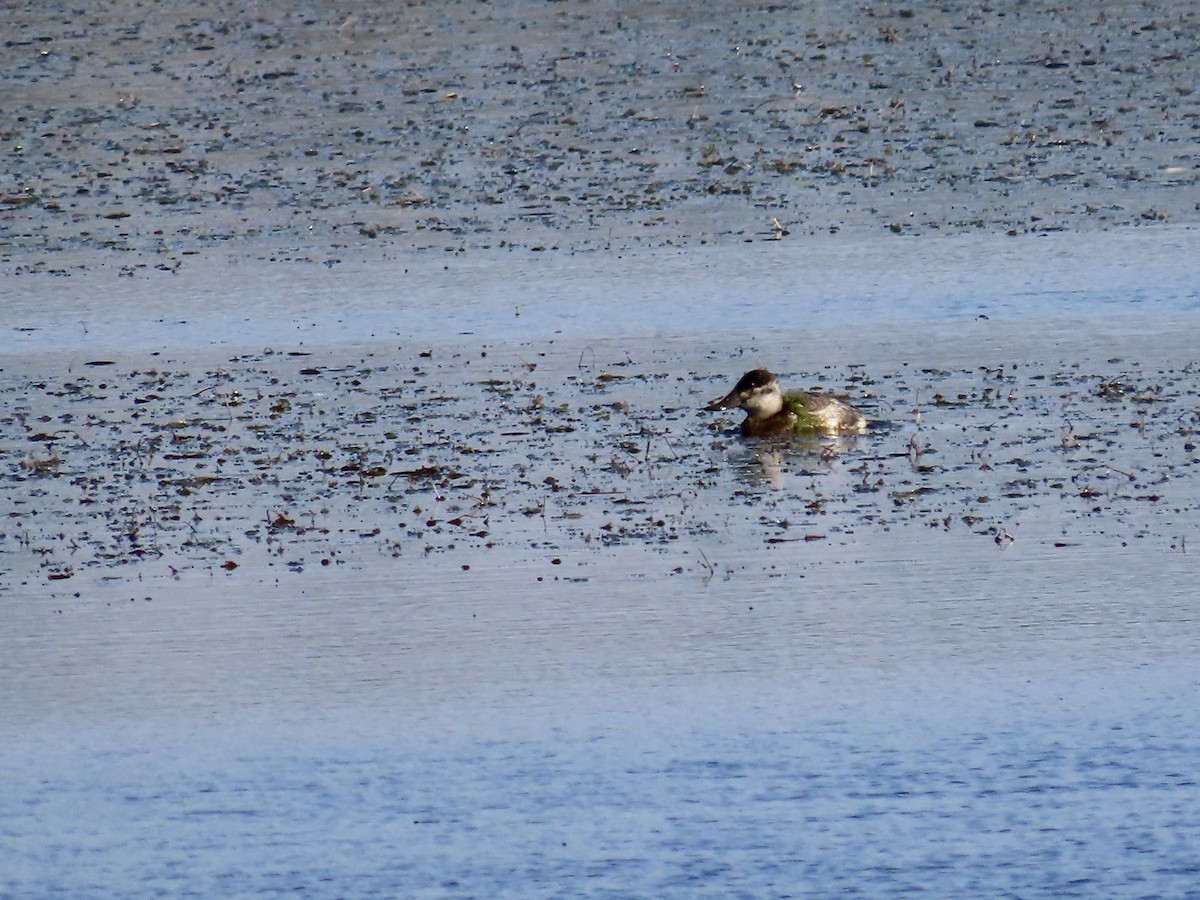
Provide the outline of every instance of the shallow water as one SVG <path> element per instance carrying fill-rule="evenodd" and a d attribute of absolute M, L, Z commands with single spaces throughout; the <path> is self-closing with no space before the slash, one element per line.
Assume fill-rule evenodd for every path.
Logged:
<path fill-rule="evenodd" d="M 1090 319 L 1083 340 L 1120 341 L 1128 331 L 1161 330 L 1161 316 L 1195 310 L 1196 229 L 1166 228 L 1013 238 L 959 234 L 921 242 L 900 237 L 758 242 L 693 250 L 564 254 L 498 253 L 410 254 L 387 252 L 330 266 L 239 259 L 167 273 L 150 269 L 130 278 L 116 266 L 97 266 L 93 275 L 0 281 L 0 326 L 12 334 L 11 352 L 62 352 L 79 362 L 124 349 L 173 352 L 213 347 L 302 350 L 311 345 L 395 340 L 389 350 L 403 354 L 471 336 L 477 344 L 564 341 L 603 353 L 605 340 L 679 341 L 685 348 L 758 350 L 767 365 L 800 369 L 836 362 L 867 362 L 881 353 L 906 359 L 947 341 L 926 323 L 1020 319 L 1051 323 L 1023 336 L 1036 350 L 1074 340 L 1073 320 Z M 992 340 L 991 332 L 977 328 L 968 339 Z"/>
<path fill-rule="evenodd" d="M 919 8 L 801 2 L 791 4 L 724 2 L 686 10 L 665 0 L 600 3 L 576 10 L 534 2 L 379 5 L 350 11 L 259 0 L 251 11 L 223 1 L 201 14 L 182 0 L 159 0 L 153 20 L 131 21 L 120 6 L 93 14 L 83 30 L 68 4 L 52 2 L 9 11 L 3 57 L 9 126 L 0 135 L 7 166 L 0 174 L 0 272 L 91 274 L 99 258 L 130 273 L 225 266 L 226 257 L 337 263 L 369 244 L 412 253 L 692 247 L 780 235 L 979 232 L 1024 234 L 1197 222 L 1195 7 L 1148 8 L 1135 0 L 1108 0 L 1081 16 L 1041 4 L 1014 11 L 955 2 Z"/>
<path fill-rule="evenodd" d="M 0 830 L 0 893 L 169 894 L 763 896 L 900 893 L 1049 895 L 1186 894 L 1196 881 L 1197 622 L 1192 554 L 1198 516 L 1195 236 L 1181 230 L 1143 236 L 923 241 L 913 261 L 892 244 L 824 247 L 808 281 L 798 249 L 749 244 L 738 252 L 539 261 L 499 282 L 467 259 L 412 272 L 409 292 L 392 290 L 374 269 L 265 271 L 168 294 L 159 280 L 116 278 L 84 300 L 54 292 L 5 306 L 3 324 L 17 347 L 2 363 L 4 462 L 0 667 L 6 819 Z M 733 434 L 736 418 L 696 412 L 746 367 L 769 364 L 791 385 L 844 392 L 885 425 L 858 439 L 745 444 Z M 752 315 L 765 308 L 782 323 L 765 337 Z"/>
<path fill-rule="evenodd" d="M 0 896 L 812 896 L 926 893 L 953 896 L 1181 896 L 1195 893 L 1197 648 L 1195 604 L 1197 369 L 1196 10 L 1108 0 L 1081 14 L 1054 6 L 777 4 L 503 3 L 185 5 L 163 0 L 147 18 L 116 4 L 79 13 L 53 3 L 7 9 L 0 249 Z M 791 386 L 841 391 L 884 423 L 861 439 L 744 445 L 733 418 L 695 411 L 753 365 L 771 366 Z"/>

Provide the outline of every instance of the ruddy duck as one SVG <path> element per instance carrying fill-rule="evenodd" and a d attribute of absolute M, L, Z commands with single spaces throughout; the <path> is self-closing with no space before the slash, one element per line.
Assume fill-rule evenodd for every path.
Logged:
<path fill-rule="evenodd" d="M 747 413 L 741 427 L 743 436 L 758 437 L 821 432 L 830 433 L 864 433 L 868 422 L 860 412 L 851 406 L 829 395 L 798 392 L 783 393 L 775 376 L 765 369 L 756 369 L 745 374 L 730 393 L 705 407 L 708 411 L 722 411 L 733 408 L 741 408 Z"/>

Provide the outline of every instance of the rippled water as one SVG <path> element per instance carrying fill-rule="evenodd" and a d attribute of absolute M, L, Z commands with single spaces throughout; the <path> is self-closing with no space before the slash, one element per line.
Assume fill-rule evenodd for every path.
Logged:
<path fill-rule="evenodd" d="M 843 249 L 804 282 L 802 257 L 756 247 L 715 272 L 697 255 L 517 270 L 510 284 L 471 269 L 412 272 L 413 290 L 384 290 L 378 271 L 292 280 L 247 279 L 203 310 L 135 285 L 42 315 L 28 296 L 3 312 L 18 347 L 2 364 L 8 515 L 1 544 L 0 706 L 4 707 L 0 893 L 17 895 L 798 896 L 924 892 L 954 896 L 1187 895 L 1196 884 L 1199 623 L 1195 607 L 1197 373 L 1194 238 L 1174 231 L 1174 245 L 1115 240 L 1090 257 L 1078 243 L 923 244 L 921 261 L 871 246 L 859 265 Z M 744 445 L 729 434 L 734 420 L 694 412 L 752 363 L 868 402 L 888 426 L 844 444 Z M 119 510 L 129 495 L 162 515 L 132 553 Z M 29 434 L 66 425 L 61 464 L 37 471 L 21 460 L 49 452 Z M 128 456 L 130 434 L 168 439 Z M 765 311 L 778 328 L 765 336 L 754 317 Z M 535 429 L 538 415 L 571 431 Z M 155 387 L 134 383 L 152 365 Z M 1105 378 L 1126 390 L 1103 397 Z"/>
<path fill-rule="evenodd" d="M 180 736 L 154 735 L 149 745 L 53 747 L 21 761 L 22 788 L 4 827 L 9 887 L 40 893 L 176 893 L 455 896 L 638 895 L 765 896 L 916 891 L 1034 896 L 1188 893 L 1196 879 L 1196 742 L 1178 727 L 1193 716 L 1171 702 L 1195 696 L 1194 667 L 1160 666 L 1125 673 L 1118 691 L 1083 674 L 1034 683 L 1005 674 L 945 683 L 962 672 L 955 667 L 917 679 L 873 676 L 829 691 L 794 681 L 785 688 L 721 678 L 721 685 L 663 692 L 663 707 L 616 711 L 580 730 L 578 710 L 560 709 L 561 723 L 548 728 L 544 709 L 505 736 L 490 736 L 493 726 L 461 725 L 473 737 L 412 736 L 401 717 L 385 722 L 355 717 L 342 728 L 281 735 L 273 728 L 204 731 L 201 747 Z"/>

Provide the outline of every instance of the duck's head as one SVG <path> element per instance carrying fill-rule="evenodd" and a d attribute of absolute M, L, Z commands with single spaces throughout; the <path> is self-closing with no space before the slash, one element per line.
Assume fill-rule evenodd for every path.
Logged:
<path fill-rule="evenodd" d="M 746 372 L 730 393 L 706 406 L 707 411 L 722 411 L 734 408 L 740 408 L 746 411 L 749 418 L 754 419 L 770 418 L 784 409 L 784 399 L 780 386 L 774 375 L 767 370 L 761 368 Z"/>

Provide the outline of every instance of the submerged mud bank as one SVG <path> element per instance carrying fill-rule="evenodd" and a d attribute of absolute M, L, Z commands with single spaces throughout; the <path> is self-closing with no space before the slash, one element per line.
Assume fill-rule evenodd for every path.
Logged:
<path fill-rule="evenodd" d="M 545 579 L 718 578 L 798 574 L 840 557 L 945 552 L 944 540 L 981 542 L 1000 551 L 1024 541 L 1042 555 L 1105 552 L 1185 553 L 1196 538 L 1200 371 L 1194 361 L 1031 359 L 952 367 L 863 363 L 781 374 L 793 386 L 838 392 L 863 407 L 878 424 L 866 436 L 745 442 L 735 435 L 736 416 L 699 413 L 701 404 L 726 389 L 739 357 L 696 365 L 665 349 L 643 346 L 617 357 L 551 342 L 540 345 L 463 344 L 421 350 L 375 347 L 245 353 L 201 362 L 155 355 L 4 375 L 4 455 L 3 588 L 47 599 L 140 594 L 191 573 L 217 577 L 232 589 L 324 569 L 436 581 L 439 573 L 477 573 L 509 590 Z"/>
<path fill-rule="evenodd" d="M 906 234 L 963 231 L 1018 233 L 1196 222 L 1199 172 L 1192 152 L 1200 125 L 1196 10 L 1113 0 L 1078 11 L 1057 6 L 953 3 L 927 5 L 602 3 L 579 6 L 543 2 L 398 4 L 345 11 L 280 4 L 156 4 L 153 16 L 120 15 L 121 4 L 80 17 L 58 3 L 10 10 L 2 53 L 7 115 L 0 142 L 6 165 L 0 180 L 0 263 L 6 273 L 70 273 L 104 264 L 132 273 L 240 256 L 321 263 L 426 250 L 595 250 L 793 238 L 845 229 Z"/>

